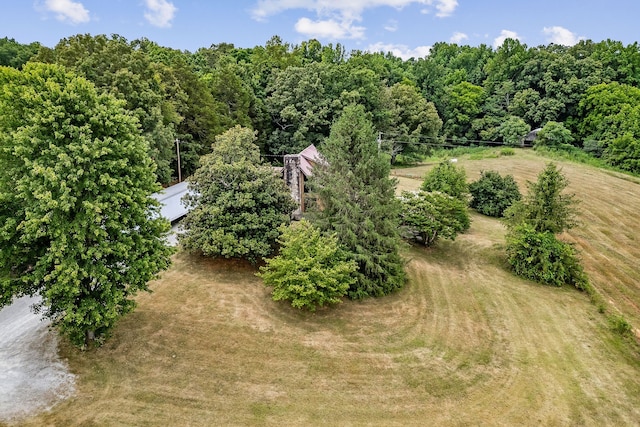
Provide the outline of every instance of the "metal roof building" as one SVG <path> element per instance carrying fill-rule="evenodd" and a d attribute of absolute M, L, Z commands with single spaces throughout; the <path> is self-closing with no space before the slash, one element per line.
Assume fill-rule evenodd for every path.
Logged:
<path fill-rule="evenodd" d="M 187 181 L 184 181 L 169 187 L 165 188 L 161 191 L 152 195 L 156 199 L 161 203 L 161 208 L 160 215 L 168 220 L 172 223 L 180 219 L 185 216 L 188 210 L 181 201 L 182 197 L 189 193 Z"/>

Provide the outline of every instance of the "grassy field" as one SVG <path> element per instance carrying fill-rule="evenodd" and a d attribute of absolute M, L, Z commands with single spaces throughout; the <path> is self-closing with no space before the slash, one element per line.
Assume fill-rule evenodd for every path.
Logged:
<path fill-rule="evenodd" d="M 237 261 L 214 261 L 184 254 L 175 255 L 173 267 L 152 285 L 153 293 L 139 296 L 139 308 L 120 323 L 114 335 L 102 348 L 84 354 L 63 346 L 61 352 L 78 378 L 76 396 L 45 413 L 23 421 L 21 425 L 57 425 L 105 426 L 317 425 L 452 426 L 485 425 L 603 426 L 638 425 L 640 418 L 640 355 L 636 344 L 613 333 L 604 316 L 585 294 L 569 288 L 554 289 L 518 279 L 506 271 L 502 247 L 504 230 L 499 221 L 473 214 L 471 230 L 453 242 L 442 242 L 436 249 L 405 248 L 410 281 L 404 289 L 388 297 L 357 302 L 347 301 L 333 309 L 308 314 L 272 301 L 251 265 Z M 578 164 L 561 163 L 572 190 L 581 201 L 583 226 L 564 236 L 579 247 L 589 276 L 611 312 L 623 314 L 634 326 L 640 325 L 640 246 L 637 241 L 640 221 L 640 183 Z M 459 158 L 471 181 L 478 178 L 480 170 L 493 169 L 514 175 L 520 184 L 534 179 L 547 161 L 530 153 L 519 153 L 515 156 L 474 160 Z M 402 189 L 417 188 L 429 165 L 397 171 Z"/>

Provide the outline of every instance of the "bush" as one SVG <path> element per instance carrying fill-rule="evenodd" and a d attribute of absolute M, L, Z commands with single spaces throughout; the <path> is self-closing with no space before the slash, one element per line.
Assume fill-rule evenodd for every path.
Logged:
<path fill-rule="evenodd" d="M 272 296 L 274 301 L 285 300 L 290 301 L 293 307 L 314 311 L 318 307 L 341 302 L 341 298 L 346 295 L 349 288 L 356 280 L 354 274 L 357 268 L 356 263 L 351 260 L 347 261 L 347 255 L 340 249 L 335 235 L 322 235 L 319 229 L 304 219 L 298 223 L 287 227 L 281 227 L 282 236 L 278 239 L 281 246 L 280 254 L 275 257 L 266 260 L 266 265 L 260 268 L 261 272 L 256 275 L 262 278 L 267 286 L 273 287 Z"/>
<path fill-rule="evenodd" d="M 525 278 L 553 286 L 572 285 L 581 290 L 585 290 L 588 285 L 586 275 L 577 257 L 575 249 L 570 244 L 559 241 L 552 232 L 537 232 L 531 225 L 523 224 L 511 230 L 507 236 L 507 255 L 509 263 L 516 274 Z"/>
<path fill-rule="evenodd" d="M 640 175 L 640 143 L 631 133 L 627 133 L 615 139 L 605 151 L 604 155 L 605 159 L 608 163 L 625 171 Z"/>
<path fill-rule="evenodd" d="M 446 194 L 438 192 L 430 192 L 419 191 L 415 193 L 404 191 L 400 199 L 402 204 L 401 223 L 410 238 L 427 246 L 432 246 L 440 237 L 452 240 L 460 233 L 469 229 L 470 220 L 465 203 L 460 200 Z"/>
<path fill-rule="evenodd" d="M 463 167 L 457 167 L 452 161 L 443 161 L 427 173 L 422 184 L 421 189 L 426 192 L 442 192 L 462 201 L 466 202 L 469 190 L 466 180 L 466 173 Z"/>
<path fill-rule="evenodd" d="M 623 316 L 619 315 L 611 315 L 608 319 L 612 330 L 618 334 L 622 336 L 630 336 L 632 333 L 632 329 L 633 329 L 631 325 Z"/>
<path fill-rule="evenodd" d="M 515 151 L 513 148 L 509 147 L 504 147 L 506 148 L 502 148 L 499 153 L 501 157 L 502 156 L 511 156 L 515 155 Z"/>
<path fill-rule="evenodd" d="M 520 200 L 522 196 L 514 179 L 511 175 L 503 177 L 496 171 L 481 171 L 481 177 L 478 181 L 472 182 L 469 186 L 469 190 L 471 194 L 471 199 L 470 206 L 482 214 L 494 217 L 502 217 L 506 209 L 515 201 Z"/>

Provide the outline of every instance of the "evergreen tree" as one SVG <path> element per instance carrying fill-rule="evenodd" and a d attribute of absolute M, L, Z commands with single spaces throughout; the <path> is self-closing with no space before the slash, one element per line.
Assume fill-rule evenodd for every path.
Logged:
<path fill-rule="evenodd" d="M 378 152 L 375 132 L 362 106 L 347 106 L 342 114 L 332 127 L 330 136 L 323 146 L 323 154 L 327 163 L 315 169 L 312 184 L 318 198 L 318 204 L 321 208 L 313 217 L 315 223 L 324 231 L 335 233 L 350 258 L 357 263 L 356 281 L 350 288 L 348 295 L 354 299 L 385 295 L 403 286 L 405 279 L 402 260 L 399 254 L 399 202 L 394 196 L 396 181 L 389 178 L 390 162 Z"/>
<path fill-rule="evenodd" d="M 579 289 L 588 289 L 588 279 L 579 261 L 577 252 L 571 244 L 558 240 L 555 234 L 560 233 L 576 225 L 576 201 L 573 195 L 560 194 L 567 186 L 567 180 L 555 164 L 551 163 L 538 175 L 537 183 L 528 183 L 529 191 L 524 199 L 516 202 L 504 212 L 508 229 L 506 250 L 508 262 L 517 275 L 551 285 L 558 286 L 569 284 Z"/>
<path fill-rule="evenodd" d="M 560 233 L 573 227 L 577 224 L 575 219 L 577 211 L 575 207 L 577 203 L 573 194 L 561 194 L 568 184 L 566 178 L 554 163 L 549 163 L 546 167 L 538 176 L 536 183 L 527 182 L 528 193 L 523 199 L 512 204 L 504 213 L 507 225 L 512 229 L 523 223 L 530 224 L 534 231 L 541 232 Z"/>

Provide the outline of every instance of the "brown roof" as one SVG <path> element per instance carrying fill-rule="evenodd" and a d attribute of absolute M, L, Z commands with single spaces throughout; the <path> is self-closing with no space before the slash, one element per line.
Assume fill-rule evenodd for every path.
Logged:
<path fill-rule="evenodd" d="M 306 178 L 312 176 L 313 165 L 318 163 L 322 163 L 323 159 L 313 144 L 311 144 L 299 153 L 300 159 L 300 168 Z"/>

